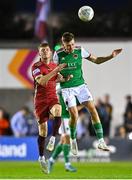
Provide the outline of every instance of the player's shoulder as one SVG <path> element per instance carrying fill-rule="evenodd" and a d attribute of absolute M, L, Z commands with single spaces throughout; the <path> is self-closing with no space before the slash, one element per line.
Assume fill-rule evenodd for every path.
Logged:
<path fill-rule="evenodd" d="M 80 46 L 75 46 L 76 51 L 77 50 L 81 50 L 83 48 Z"/>
<path fill-rule="evenodd" d="M 36 67 L 36 68 L 42 65 L 42 62 L 40 61 L 36 62 L 32 65 L 32 67 Z"/>
<path fill-rule="evenodd" d="M 58 65 L 54 62 L 52 60 L 50 63 L 50 66 L 55 67 Z"/>

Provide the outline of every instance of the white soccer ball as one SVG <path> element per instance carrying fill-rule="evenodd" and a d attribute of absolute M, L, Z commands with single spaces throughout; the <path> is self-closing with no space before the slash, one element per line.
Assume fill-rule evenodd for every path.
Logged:
<path fill-rule="evenodd" d="M 93 9 L 89 6 L 83 6 L 79 9 L 78 14 L 78 15 L 81 20 L 86 22 L 92 20 L 93 16 L 94 18 L 94 13 Z"/>

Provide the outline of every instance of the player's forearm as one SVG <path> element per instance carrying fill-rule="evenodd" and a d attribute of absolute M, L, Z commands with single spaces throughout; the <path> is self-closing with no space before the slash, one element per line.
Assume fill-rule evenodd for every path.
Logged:
<path fill-rule="evenodd" d="M 111 55 L 104 57 L 97 57 L 95 61 L 96 64 L 100 64 L 110 60 L 113 58 L 112 53 Z"/>
<path fill-rule="evenodd" d="M 110 60 L 114 57 L 111 55 L 104 57 L 97 57 L 95 61 L 96 64 L 100 64 Z"/>
<path fill-rule="evenodd" d="M 55 74 L 56 76 L 58 72 L 55 68 L 53 71 L 48 74 L 43 76 L 43 74 L 37 81 L 40 85 L 45 86 L 51 78 L 55 76 Z"/>
<path fill-rule="evenodd" d="M 56 83 L 62 82 L 66 82 L 70 79 L 66 78 L 63 77 L 58 79 L 57 78 Z"/>

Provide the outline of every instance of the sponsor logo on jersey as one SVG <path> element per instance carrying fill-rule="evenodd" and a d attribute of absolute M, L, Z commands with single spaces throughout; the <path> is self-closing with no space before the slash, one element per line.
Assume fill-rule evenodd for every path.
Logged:
<path fill-rule="evenodd" d="M 76 65 L 76 63 L 68 63 L 68 65 L 67 63 L 68 67 L 75 67 Z"/>
<path fill-rule="evenodd" d="M 77 68 L 76 63 L 67 63 L 67 67 L 63 68 L 66 69 L 76 69 Z"/>

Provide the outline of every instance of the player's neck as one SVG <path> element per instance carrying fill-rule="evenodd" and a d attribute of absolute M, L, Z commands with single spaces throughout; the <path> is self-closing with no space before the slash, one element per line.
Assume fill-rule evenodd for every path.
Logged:
<path fill-rule="evenodd" d="M 64 51 L 68 54 L 70 54 L 74 52 L 74 49 L 71 51 L 70 52 L 68 51 L 64 48 Z"/>
<path fill-rule="evenodd" d="M 45 64 L 49 64 L 50 63 L 50 59 L 44 58 L 43 60 L 42 58 L 39 60 Z"/>

